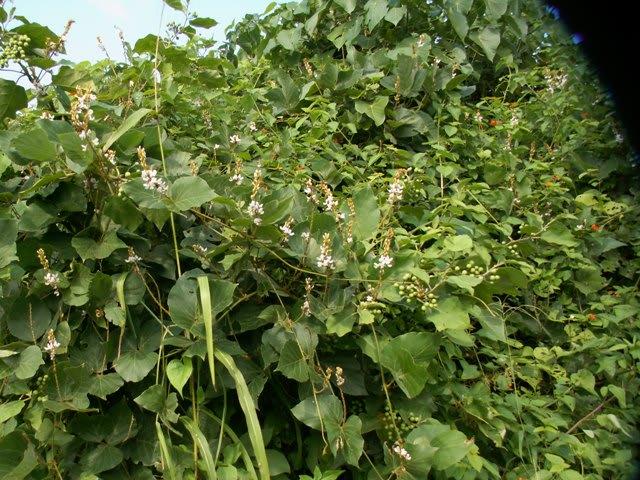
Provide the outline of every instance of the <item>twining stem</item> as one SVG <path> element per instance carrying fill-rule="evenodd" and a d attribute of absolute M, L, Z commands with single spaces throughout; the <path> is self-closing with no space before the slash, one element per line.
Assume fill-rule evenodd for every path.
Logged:
<path fill-rule="evenodd" d="M 572 427 L 568 429 L 566 433 L 570 434 L 574 431 L 583 423 L 593 416 L 611 401 L 612 397 L 606 399 L 586 415 L 576 422 Z"/>

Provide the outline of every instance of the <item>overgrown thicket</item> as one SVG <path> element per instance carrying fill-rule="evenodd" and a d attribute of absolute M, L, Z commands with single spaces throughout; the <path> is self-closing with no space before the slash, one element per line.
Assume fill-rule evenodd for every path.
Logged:
<path fill-rule="evenodd" d="M 519 0 L 310 0 L 271 7 L 265 14 L 248 16 L 228 30 L 227 42 L 219 46 L 207 38 L 214 20 L 191 14 L 181 0 L 164 0 L 168 7 L 184 12 L 184 24 L 173 24 L 166 36 L 123 42 L 127 61 L 71 64 L 62 60 L 65 39 L 2 3 L 0 45 L 2 66 L 23 72 L 24 82 L 0 80 L 0 477 L 8 479 L 337 479 L 623 479 L 631 470 L 638 410 L 639 227 L 637 173 L 631 166 L 623 132 L 596 80 L 554 18 L 536 2 Z"/>

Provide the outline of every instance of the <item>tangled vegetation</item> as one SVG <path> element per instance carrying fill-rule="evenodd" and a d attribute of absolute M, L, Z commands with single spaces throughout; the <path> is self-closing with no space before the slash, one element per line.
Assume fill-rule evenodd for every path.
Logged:
<path fill-rule="evenodd" d="M 126 61 L 69 64 L 63 60 L 65 36 L 20 16 L 4 2 L 0 10 L 0 65 L 20 71 L 30 87 L 0 78 L 0 475 L 5 479 L 377 479 L 623 479 L 630 473 L 637 438 L 640 236 L 638 176 L 606 95 L 552 15 L 536 2 L 519 0 L 310 0 L 273 6 L 263 15 L 249 15 L 228 30 L 226 43 L 218 46 L 206 34 L 216 21 L 190 13 L 182 0 L 164 0 L 169 7 L 184 12 L 184 23 L 172 25 L 165 37 L 150 35 L 124 46 Z"/>

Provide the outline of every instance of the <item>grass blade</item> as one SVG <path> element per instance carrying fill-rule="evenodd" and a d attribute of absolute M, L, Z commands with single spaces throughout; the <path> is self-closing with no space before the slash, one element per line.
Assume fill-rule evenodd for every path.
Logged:
<path fill-rule="evenodd" d="M 207 352 L 208 361 L 211 378 L 213 386 L 215 387 L 215 371 L 214 350 L 213 327 L 213 316 L 211 306 L 211 298 L 208 278 L 205 276 L 201 276 L 197 278 L 199 287 L 200 297 L 205 328 Z"/>
<path fill-rule="evenodd" d="M 244 378 L 231 356 L 224 352 L 216 349 L 215 357 L 227 370 L 232 377 L 234 381 L 240 405 L 245 416 L 249 436 L 258 465 L 261 480 L 269 480 L 270 478 L 268 462 L 260 425 L 257 416 L 254 402 L 251 396 Z"/>
<path fill-rule="evenodd" d="M 202 432 L 190 417 L 181 417 L 180 419 L 185 426 L 189 431 L 193 439 L 197 445 L 204 461 L 207 478 L 211 480 L 217 480 L 217 475 L 213 458 L 209 445 L 206 438 Z"/>
<path fill-rule="evenodd" d="M 157 421 L 156 423 L 156 430 L 159 442 L 162 455 L 161 457 L 163 462 L 163 473 L 164 471 L 164 467 L 165 465 L 169 473 L 169 480 L 176 480 L 176 475 L 175 466 L 172 458 L 169 451 L 164 434 L 160 425 Z M 166 478 L 164 475 L 164 473 L 162 478 Z"/>

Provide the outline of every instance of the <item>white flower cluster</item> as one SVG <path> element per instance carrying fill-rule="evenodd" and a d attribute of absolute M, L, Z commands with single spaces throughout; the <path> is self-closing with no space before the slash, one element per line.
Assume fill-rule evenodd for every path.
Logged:
<path fill-rule="evenodd" d="M 325 201 L 324 200 L 325 211 L 331 211 L 338 206 L 338 203 L 334 198 L 332 194 L 328 189 L 327 191 L 327 195 Z"/>
<path fill-rule="evenodd" d="M 552 95 L 557 90 L 561 89 L 566 83 L 569 77 L 565 73 L 557 72 L 553 74 L 548 74 L 544 77 L 547 82 L 549 91 Z"/>
<path fill-rule="evenodd" d="M 230 136 L 229 141 L 231 144 L 239 144 L 241 141 L 240 137 L 236 134 Z"/>
<path fill-rule="evenodd" d="M 397 442 L 396 442 L 393 447 L 393 452 L 396 454 L 401 458 L 405 460 L 410 461 L 412 458 L 408 451 Z"/>
<path fill-rule="evenodd" d="M 142 171 L 142 177 L 144 184 L 144 188 L 148 190 L 155 190 L 162 194 L 166 193 L 168 188 L 167 184 L 163 180 L 157 176 L 158 172 L 154 169 L 148 169 Z"/>
<path fill-rule="evenodd" d="M 90 92 L 82 93 L 76 93 L 76 99 L 78 103 L 77 110 L 89 110 L 89 103 L 97 99 L 96 95 Z"/>
<path fill-rule="evenodd" d="M 374 263 L 374 268 L 375 268 L 381 272 L 383 272 L 385 268 L 390 268 L 393 264 L 393 258 L 390 256 L 386 254 L 381 254 L 377 262 Z"/>
<path fill-rule="evenodd" d="M 257 131 L 258 129 L 255 123 L 256 122 L 250 122 L 249 127 L 249 129 L 253 132 Z"/>
<path fill-rule="evenodd" d="M 287 238 L 287 239 L 292 237 L 295 235 L 291 228 L 289 224 L 286 224 L 279 227 L 282 232 L 284 233 Z"/>
<path fill-rule="evenodd" d="M 114 150 L 110 149 L 108 151 L 104 153 L 105 158 L 113 165 L 117 164 L 116 163 L 116 153 Z"/>
<path fill-rule="evenodd" d="M 389 187 L 388 192 L 389 193 L 388 200 L 388 204 L 393 204 L 398 201 L 402 200 L 403 193 L 404 189 L 404 182 L 400 178 L 396 178 L 393 182 Z"/>
<path fill-rule="evenodd" d="M 59 348 L 61 345 L 55 337 L 53 330 L 49 330 L 48 335 L 48 342 L 44 348 L 45 352 L 49 353 L 50 359 L 53 361 L 55 357 L 57 348 Z"/>
<path fill-rule="evenodd" d="M 126 260 L 125 258 L 125 263 L 136 263 L 142 260 L 142 258 L 136 254 L 130 254 Z"/>
<path fill-rule="evenodd" d="M 264 214 L 264 205 L 256 200 L 252 200 L 249 205 L 248 209 L 249 215 L 253 218 L 254 224 L 259 225 L 263 222 L 260 216 Z"/>
<path fill-rule="evenodd" d="M 43 111 L 40 118 L 42 119 L 49 120 L 54 120 L 54 116 L 50 113 L 46 111 Z"/>
<path fill-rule="evenodd" d="M 57 273 L 47 272 L 44 276 L 44 281 L 45 285 L 49 286 L 54 289 L 54 295 L 59 296 L 60 294 L 58 287 L 60 279 Z"/>
<path fill-rule="evenodd" d="M 323 242 L 321 246 L 321 252 L 317 259 L 317 267 L 325 269 L 331 269 L 335 268 L 335 262 L 332 256 L 330 245 L 330 237 L 328 232 L 323 234 Z"/>
<path fill-rule="evenodd" d="M 237 185 L 241 185 L 244 179 L 242 175 L 240 173 L 236 173 L 230 177 L 231 178 L 229 179 Z"/>

